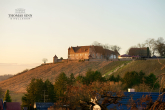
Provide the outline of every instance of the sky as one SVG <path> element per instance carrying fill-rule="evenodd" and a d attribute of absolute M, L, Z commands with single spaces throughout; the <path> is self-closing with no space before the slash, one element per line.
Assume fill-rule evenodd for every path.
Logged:
<path fill-rule="evenodd" d="M 15 74 L 24 70 L 32 68 L 37 66 L 43 63 L 42 60 L 43 58 L 47 58 L 49 63 L 53 62 L 53 57 L 55 54 L 59 57 L 67 58 L 67 54 L 69 46 L 78 46 L 91 45 L 95 41 L 102 43 L 102 44 L 117 45 L 121 47 L 120 54 L 125 54 L 129 47 L 133 46 L 139 43 L 143 43 L 146 39 L 151 38 L 157 39 L 159 37 L 165 38 L 165 0 L 0 0 L 0 75 L 7 74 Z M 15 9 L 19 8 L 24 8 L 26 14 L 32 14 L 32 18 L 28 20 L 12 20 L 9 18 L 9 14 L 15 14 Z"/>

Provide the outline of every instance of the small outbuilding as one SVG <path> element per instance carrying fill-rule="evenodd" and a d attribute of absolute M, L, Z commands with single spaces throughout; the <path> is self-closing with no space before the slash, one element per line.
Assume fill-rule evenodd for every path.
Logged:
<path fill-rule="evenodd" d="M 119 59 L 132 59 L 132 56 L 125 54 L 123 55 L 118 56 Z"/>

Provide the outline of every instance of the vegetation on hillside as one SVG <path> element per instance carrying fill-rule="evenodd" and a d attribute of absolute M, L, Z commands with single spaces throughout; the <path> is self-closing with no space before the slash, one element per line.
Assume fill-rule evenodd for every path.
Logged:
<path fill-rule="evenodd" d="M 155 74 L 156 76 L 160 75 L 160 74 L 165 72 L 165 69 L 161 69 L 162 65 L 161 67 L 161 63 L 160 65 L 161 62 L 163 64 L 165 64 L 165 60 L 163 59 L 162 58 L 161 61 L 160 59 L 160 64 L 157 59 L 152 59 L 150 60 L 140 60 L 132 61 L 131 64 L 123 66 L 123 67 L 114 73 L 114 76 L 121 75 L 119 76 L 124 77 L 125 73 L 133 71 L 140 72 L 141 70 L 147 75 L 149 75 L 151 73 Z"/>
<path fill-rule="evenodd" d="M 6 92 L 3 100 L 7 102 L 12 102 L 10 94 L 9 95 L 9 90 L 6 91 Z"/>
<path fill-rule="evenodd" d="M 150 75 L 146 76 L 144 72 L 140 71 L 139 73 L 134 71 L 130 72 L 127 72 L 123 78 L 122 78 L 118 75 L 116 78 L 114 75 L 110 76 L 107 80 L 104 76 L 103 78 L 102 75 L 99 71 L 92 71 L 90 68 L 86 73 L 85 77 L 80 75 L 75 78 L 73 72 L 68 78 L 64 72 L 60 73 L 56 80 L 55 81 L 54 85 L 48 80 L 47 79 L 44 83 L 41 79 L 32 79 L 30 84 L 28 85 L 27 90 L 27 94 L 26 94 L 22 97 L 22 101 L 24 106 L 32 107 L 35 101 L 36 102 L 48 102 L 46 101 L 52 102 L 56 102 L 56 107 L 64 104 L 65 105 L 70 105 L 69 107 L 70 109 L 74 109 L 78 106 L 90 108 L 90 102 L 91 98 L 95 98 L 98 94 L 103 95 L 108 94 L 107 92 L 111 91 L 114 92 L 125 91 L 128 87 L 141 86 L 141 84 L 144 84 L 150 88 L 154 87 L 154 89 L 158 88 L 159 87 L 159 83 L 154 83 L 157 79 L 155 75 L 151 73 Z M 100 106 L 105 109 L 107 105 L 107 104 L 114 103 L 112 100 L 108 102 L 109 98 L 108 100 L 101 104 Z M 121 81 L 124 86 L 124 88 L 120 85 L 114 85 L 109 82 L 113 81 L 117 82 Z M 48 95 L 47 100 L 44 100 L 43 91 L 46 91 L 46 95 Z"/>
<path fill-rule="evenodd" d="M 54 87 L 52 83 L 48 80 L 47 79 L 44 83 L 42 79 L 32 79 L 30 84 L 27 87 L 27 93 L 23 95 L 25 96 L 22 97 L 22 106 L 29 106 L 27 107 L 32 108 L 34 104 L 34 102 L 55 102 L 55 96 Z M 45 95 L 47 95 L 46 99 L 45 96 Z"/>
<path fill-rule="evenodd" d="M 97 71 L 99 71 L 104 75 L 107 77 L 109 76 L 107 75 L 111 73 L 114 72 L 114 70 L 122 65 L 125 65 L 129 63 L 130 62 L 132 61 L 112 61 L 114 62 L 110 63 L 99 70 Z"/>
<path fill-rule="evenodd" d="M 165 58 L 165 41 L 163 37 L 159 37 L 157 40 L 153 38 L 150 38 L 146 40 L 145 41 L 144 43 L 140 43 L 134 46 L 132 46 L 128 49 L 126 53 L 128 54 L 129 53 L 129 49 L 132 48 L 140 48 L 149 47 L 149 51 L 151 56 L 154 56 L 155 54 L 155 53 L 160 55 L 161 57 Z"/>

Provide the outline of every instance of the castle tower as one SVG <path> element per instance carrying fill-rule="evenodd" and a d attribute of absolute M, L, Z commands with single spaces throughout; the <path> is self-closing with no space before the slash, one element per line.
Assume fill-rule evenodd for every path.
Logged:
<path fill-rule="evenodd" d="M 53 63 L 59 62 L 58 61 L 58 57 L 55 55 L 53 58 Z"/>

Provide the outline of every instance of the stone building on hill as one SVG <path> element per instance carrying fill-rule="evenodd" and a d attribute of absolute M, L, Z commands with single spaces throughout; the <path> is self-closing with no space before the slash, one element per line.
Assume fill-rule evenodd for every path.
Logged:
<path fill-rule="evenodd" d="M 68 50 L 68 59 L 73 60 L 77 60 L 82 59 L 80 60 L 87 59 L 117 59 L 120 54 L 116 51 L 108 50 L 110 49 L 105 49 L 101 46 L 95 46 L 91 45 L 93 46 L 85 46 L 69 47 Z"/>
<path fill-rule="evenodd" d="M 145 48 L 130 48 L 128 55 L 133 56 L 135 56 L 146 57 L 146 58 L 151 56 L 150 53 L 149 48 L 147 47 Z"/>

